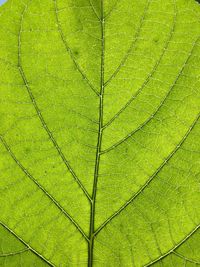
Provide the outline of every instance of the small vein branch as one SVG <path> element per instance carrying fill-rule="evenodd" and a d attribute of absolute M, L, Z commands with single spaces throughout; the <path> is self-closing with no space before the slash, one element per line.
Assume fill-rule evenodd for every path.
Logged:
<path fill-rule="evenodd" d="M 91 0 L 89 0 L 89 3 L 93 11 L 99 22 L 101 22 L 101 19 L 98 14 Z"/>
<path fill-rule="evenodd" d="M 52 195 L 48 193 L 46 189 L 35 179 L 21 163 L 16 157 L 15 155 L 10 148 L 7 143 L 1 135 L 0 136 L 0 140 L 6 149 L 7 151 L 18 166 L 33 183 L 46 195 L 57 207 L 71 222 L 77 229 L 86 240 L 88 241 L 88 237 L 87 236 L 77 222 L 73 219 L 69 213 L 65 211 L 65 210 L 56 200 Z"/>
<path fill-rule="evenodd" d="M 66 166 L 73 177 L 74 179 L 82 190 L 85 195 L 88 199 L 90 202 L 91 200 L 91 198 L 88 192 L 79 179 L 72 168 L 68 161 L 65 157 L 62 151 L 54 137 L 52 133 L 47 125 L 43 116 L 38 106 L 34 96 L 32 92 L 28 82 L 24 71 L 22 66 L 21 59 L 21 41 L 22 25 L 24 17 L 24 15 L 27 9 L 27 6 L 26 6 L 23 11 L 21 16 L 20 27 L 18 37 L 18 69 L 23 81 L 28 93 L 32 103 L 34 107 L 39 119 L 44 129 L 47 133 L 50 139 L 61 158 L 63 162 Z"/>
<path fill-rule="evenodd" d="M 108 20 L 109 18 L 112 14 L 117 8 L 117 4 L 118 6 L 119 4 L 121 1 L 122 0 L 119 0 L 115 1 L 115 2 L 109 12 L 104 16 L 104 20 Z"/>
<path fill-rule="evenodd" d="M 25 248 L 25 249 L 13 252 L 0 254 L 0 257 L 6 257 L 18 255 L 23 253 L 29 251 L 29 248 Z"/>
<path fill-rule="evenodd" d="M 197 264 L 199 264 L 200 266 L 200 262 L 194 260 L 190 258 L 188 258 L 181 254 L 174 251 L 172 253 L 177 256 L 185 260 L 186 261 Z"/>
<path fill-rule="evenodd" d="M 159 167 L 154 173 L 147 181 L 137 192 L 136 194 L 135 194 L 111 216 L 96 230 L 95 235 L 96 235 L 112 220 L 124 210 L 128 205 L 132 203 L 134 199 L 140 195 L 145 189 L 153 180 L 158 174 L 166 165 L 175 154 L 182 146 L 193 129 L 197 123 L 199 119 L 200 115 L 200 113 L 199 113 L 196 118 L 191 125 L 186 133 L 182 139 L 175 148 L 169 155 L 162 163 Z"/>
<path fill-rule="evenodd" d="M 10 228 L 7 225 L 0 221 L 0 225 L 1 225 L 11 234 L 16 238 L 24 245 L 28 248 L 26 249 L 31 251 L 42 260 L 50 266 L 54 267 L 56 266 L 52 263 L 38 252 L 26 242 L 20 237 Z"/>

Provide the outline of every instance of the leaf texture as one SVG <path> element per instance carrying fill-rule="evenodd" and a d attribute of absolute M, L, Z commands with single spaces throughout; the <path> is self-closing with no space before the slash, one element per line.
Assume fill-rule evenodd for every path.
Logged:
<path fill-rule="evenodd" d="M 9 0 L 0 9 L 0 186 L 0 266 L 10 267 L 43 266 L 76 266 L 139 267 L 144 266 L 179 267 L 184 266 L 191 267 L 200 265 L 199 236 L 200 214 L 199 210 L 200 148 L 200 9 L 198 3 L 192 0 L 44 0 Z"/>

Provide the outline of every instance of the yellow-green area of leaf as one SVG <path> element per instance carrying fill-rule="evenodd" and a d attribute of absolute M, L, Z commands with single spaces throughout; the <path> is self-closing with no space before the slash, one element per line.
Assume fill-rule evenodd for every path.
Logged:
<path fill-rule="evenodd" d="M 25 267 L 44 266 L 67 267 L 141 267 L 145 266 L 166 267 L 192 267 L 200 265 L 199 236 L 200 208 L 200 193 L 199 189 L 200 169 L 200 5 L 193 0 L 8 0 L 0 9 L 0 222 L 0 267 Z"/>

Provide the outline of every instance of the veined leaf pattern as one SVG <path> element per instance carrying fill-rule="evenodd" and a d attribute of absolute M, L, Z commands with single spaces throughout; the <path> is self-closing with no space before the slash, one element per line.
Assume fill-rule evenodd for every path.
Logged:
<path fill-rule="evenodd" d="M 0 48 L 0 194 L 1 198 L 0 241 L 0 266 L 125 266 L 160 266 L 165 267 L 196 266 L 200 265 L 199 250 L 199 200 L 200 146 L 199 141 L 200 89 L 200 7 L 194 0 L 60 0 L 9 0 L 0 9 Z"/>

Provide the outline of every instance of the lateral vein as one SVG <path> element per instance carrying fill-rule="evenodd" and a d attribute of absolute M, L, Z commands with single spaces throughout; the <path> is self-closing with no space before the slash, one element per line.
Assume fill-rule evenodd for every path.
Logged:
<path fill-rule="evenodd" d="M 94 93 L 98 96 L 99 96 L 99 92 L 96 89 L 92 84 L 86 75 L 83 71 L 82 69 L 75 58 L 73 53 L 66 40 L 62 29 L 61 24 L 59 20 L 58 15 L 57 0 L 54 0 L 54 4 L 56 17 L 56 21 L 59 33 L 62 41 L 66 49 L 66 50 L 69 54 L 77 69 L 82 76 L 83 80 L 85 80 Z"/>
<path fill-rule="evenodd" d="M 123 138 L 110 147 L 102 151 L 101 150 L 101 154 L 104 154 L 109 152 L 117 147 L 130 138 L 136 133 L 149 123 L 155 116 L 163 106 L 164 104 L 167 100 L 170 94 L 176 85 L 181 76 L 191 57 L 198 41 L 199 41 L 200 37 L 199 36 L 193 44 L 192 48 L 187 57 L 176 77 L 175 80 L 172 85 L 169 89 L 167 93 L 160 103 L 160 104 L 151 116 L 146 120 L 138 127 L 128 134 Z"/>
<path fill-rule="evenodd" d="M 23 244 L 31 251 L 37 256 L 40 258 L 46 263 L 50 266 L 55 267 L 56 267 L 55 265 L 43 256 L 38 252 L 31 246 L 25 241 L 14 232 L 14 231 L 1 221 L 0 220 L 0 225 L 1 225 L 16 238 Z"/>
<path fill-rule="evenodd" d="M 164 254 L 160 256 L 156 259 L 150 262 L 145 265 L 144 266 L 144 267 L 148 267 L 153 265 L 155 263 L 161 260 L 166 257 L 170 254 L 174 252 L 174 250 L 181 246 L 184 243 L 199 229 L 200 225 L 197 225 L 189 234 L 176 245 L 174 247 Z"/>
<path fill-rule="evenodd" d="M 123 205 L 112 215 L 96 230 L 95 235 L 97 235 L 106 225 L 120 213 L 138 196 L 141 195 L 139 194 L 145 190 L 145 189 L 153 180 L 164 167 L 170 160 L 175 154 L 182 146 L 187 139 L 187 138 L 197 123 L 199 119 L 200 115 L 200 113 L 199 113 L 196 118 L 193 122 L 184 136 L 175 148 L 169 155 L 162 163 L 159 167 L 154 173 L 140 189 Z"/>
<path fill-rule="evenodd" d="M 169 46 L 170 42 L 172 39 L 175 32 L 176 21 L 177 15 L 176 5 L 174 3 L 174 17 L 172 27 L 170 31 L 169 37 L 167 39 L 162 50 L 162 52 L 159 58 L 155 63 L 153 67 L 151 72 L 148 75 L 143 83 L 136 92 L 136 93 L 132 95 L 132 96 L 120 110 L 105 124 L 104 124 L 103 128 L 104 130 L 113 123 L 113 121 L 120 116 L 121 113 L 133 102 L 142 91 L 149 82 L 156 72 L 163 58 L 166 53 Z"/>
<path fill-rule="evenodd" d="M 40 110 L 27 80 L 25 73 L 22 66 L 21 59 L 21 41 L 22 25 L 26 11 L 27 11 L 28 5 L 26 5 L 23 11 L 21 16 L 20 27 L 18 37 L 18 66 L 19 72 L 21 76 L 28 93 L 29 96 L 37 114 L 40 121 L 44 129 L 47 133 L 50 139 L 61 158 L 63 162 L 66 166 L 73 177 L 89 201 L 91 201 L 91 198 L 88 192 L 72 168 L 69 162 L 66 158 L 58 144 L 48 126 Z"/>
<path fill-rule="evenodd" d="M 50 193 L 48 193 L 46 189 L 35 179 L 21 163 L 16 157 L 15 155 L 10 148 L 3 137 L 0 134 L 0 140 L 12 158 L 19 167 L 25 174 L 29 179 L 33 181 L 36 186 L 41 190 L 43 191 L 43 192 L 59 209 L 73 224 L 87 241 L 88 241 L 88 237 L 87 236 L 79 225 L 72 217 L 56 200 Z"/>
<path fill-rule="evenodd" d="M 119 65 L 110 77 L 105 83 L 105 87 L 114 79 L 124 65 L 128 58 L 132 50 L 136 44 L 141 33 L 141 30 L 144 23 L 147 12 L 149 8 L 150 4 L 152 0 L 147 0 L 146 7 L 145 5 L 143 16 L 141 18 L 139 26 L 136 32 L 135 37 L 131 43 L 131 44 L 125 55 L 121 61 Z"/>

